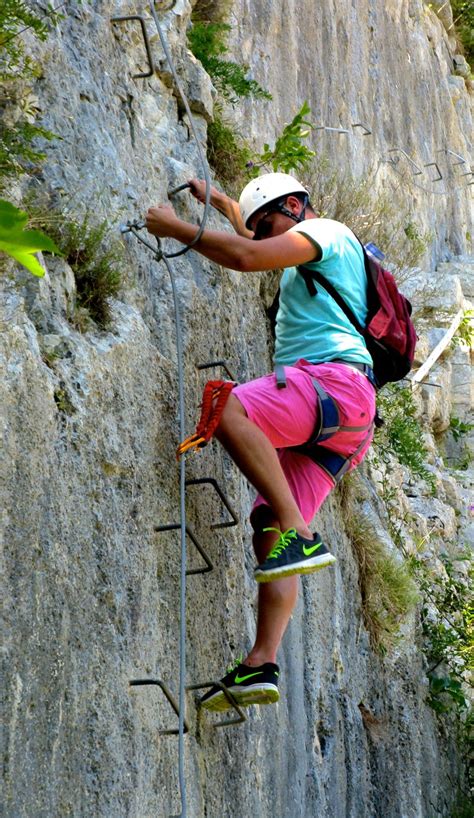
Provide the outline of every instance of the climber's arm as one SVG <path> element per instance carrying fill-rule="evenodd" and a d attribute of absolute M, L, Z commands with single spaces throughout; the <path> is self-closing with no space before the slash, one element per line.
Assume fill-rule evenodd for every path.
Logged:
<path fill-rule="evenodd" d="M 315 246 L 302 233 L 290 231 L 277 236 L 256 242 L 246 237 L 205 229 L 200 239 L 192 248 L 214 262 L 232 269 L 243 272 L 262 271 L 302 264 L 315 260 Z M 149 209 L 146 218 L 146 226 L 149 232 L 156 236 L 173 238 L 184 244 L 189 244 L 197 234 L 198 227 L 179 219 L 170 205 L 158 205 Z"/>
<path fill-rule="evenodd" d="M 224 215 L 232 225 L 237 234 L 252 239 L 253 233 L 246 229 L 242 220 L 238 203 L 222 192 L 211 186 L 210 194 L 210 203 L 213 207 Z M 205 181 L 196 178 L 189 180 L 190 190 L 193 196 L 202 203 L 205 203 L 206 185 Z"/>

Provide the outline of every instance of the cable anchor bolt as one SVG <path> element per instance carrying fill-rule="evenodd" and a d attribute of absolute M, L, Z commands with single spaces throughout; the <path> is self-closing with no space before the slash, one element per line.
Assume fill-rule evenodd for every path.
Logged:
<path fill-rule="evenodd" d="M 399 148 L 388 149 L 388 153 L 400 153 L 406 158 L 412 169 L 412 172 L 414 176 L 423 174 L 423 170 L 415 163 L 404 149 Z M 395 166 L 399 163 L 401 157 L 394 157 L 388 161 Z"/>

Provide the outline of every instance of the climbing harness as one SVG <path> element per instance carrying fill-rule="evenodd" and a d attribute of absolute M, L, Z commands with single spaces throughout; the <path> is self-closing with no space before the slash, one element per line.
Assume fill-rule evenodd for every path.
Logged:
<path fill-rule="evenodd" d="M 212 437 L 217 427 L 231 391 L 237 385 L 232 381 L 212 380 L 207 382 L 204 388 L 201 406 L 201 415 L 194 433 L 181 442 L 177 449 L 177 458 L 179 461 L 180 456 L 192 449 L 196 451 L 202 449 L 209 441 Z"/>
<path fill-rule="evenodd" d="M 337 483 L 341 480 L 345 473 L 349 470 L 354 459 L 370 440 L 374 426 L 374 420 L 360 426 L 344 426 L 340 424 L 340 415 L 337 403 L 326 391 L 316 378 L 312 378 L 318 401 L 318 422 L 317 426 L 308 442 L 299 447 L 293 449 L 307 456 L 323 469 Z M 330 440 L 337 432 L 363 432 L 367 433 L 354 452 L 348 456 L 339 454 L 320 444 Z M 366 376 L 370 379 L 371 370 L 368 366 Z"/>
<path fill-rule="evenodd" d="M 376 423 L 376 418 L 361 426 L 343 426 L 340 422 L 340 412 L 336 400 L 329 395 L 318 380 L 312 376 L 311 380 L 316 393 L 318 410 L 317 414 L 318 418 L 317 425 L 308 441 L 303 444 L 291 448 L 291 450 L 307 456 L 323 469 L 337 484 L 341 480 L 345 473 L 349 470 L 354 459 L 369 441 Z M 322 444 L 332 438 L 337 432 L 363 432 L 367 432 L 363 439 L 351 455 L 345 456 L 333 451 Z M 333 363 L 342 363 L 362 371 L 375 388 L 376 384 L 372 369 L 368 365 L 339 360 Z M 275 370 L 278 388 L 286 388 L 286 378 L 284 366 L 278 364 Z"/>

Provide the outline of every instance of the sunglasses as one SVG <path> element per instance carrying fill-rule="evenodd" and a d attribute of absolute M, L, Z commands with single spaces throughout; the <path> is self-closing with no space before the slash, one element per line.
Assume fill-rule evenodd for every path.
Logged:
<path fill-rule="evenodd" d="M 268 221 L 268 217 L 274 213 L 281 212 L 276 208 L 269 211 L 263 216 L 261 217 L 256 226 L 254 233 L 253 240 L 258 241 L 269 237 L 273 230 L 273 221 Z"/>

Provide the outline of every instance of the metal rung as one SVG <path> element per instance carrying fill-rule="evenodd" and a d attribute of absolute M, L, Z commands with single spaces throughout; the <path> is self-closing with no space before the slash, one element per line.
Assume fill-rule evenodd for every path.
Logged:
<path fill-rule="evenodd" d="M 179 719 L 179 708 L 170 690 L 162 680 L 150 679 L 138 679 L 129 681 L 129 686 L 158 686 L 162 691 Z M 166 730 L 158 730 L 159 734 L 164 735 L 179 735 L 179 729 L 168 729 Z M 184 733 L 189 732 L 189 726 L 185 718 L 184 721 Z"/>
<path fill-rule="evenodd" d="M 169 11 L 172 9 L 176 2 L 176 0 L 172 0 L 163 6 L 160 4 L 159 0 L 155 0 L 155 6 L 158 6 L 155 11 L 162 13 Z"/>
<path fill-rule="evenodd" d="M 193 478 L 185 480 L 186 487 L 196 485 L 208 484 L 212 486 L 218 495 L 220 499 L 232 518 L 231 520 L 227 521 L 209 524 L 211 529 L 215 529 L 229 527 L 237 525 L 239 521 L 236 514 L 218 484 L 216 479 L 212 478 L 208 478 Z"/>
<path fill-rule="evenodd" d="M 213 570 L 214 566 L 211 560 L 203 548 L 190 528 L 186 525 L 186 534 L 193 543 L 195 547 L 202 557 L 206 564 L 206 568 L 187 569 L 186 574 L 187 576 L 191 575 L 207 573 Z M 180 523 L 173 523 L 167 525 L 157 526 L 154 528 L 155 532 L 162 532 L 166 531 L 177 530 L 181 528 Z"/>
<path fill-rule="evenodd" d="M 353 123 L 351 127 L 356 128 L 361 127 L 364 131 L 363 136 L 369 135 L 373 133 L 372 132 L 364 123 L 360 122 L 358 123 Z"/>
<path fill-rule="evenodd" d="M 222 367 L 232 381 L 236 381 L 237 380 L 233 375 L 229 369 L 225 360 L 218 360 L 216 361 L 212 361 L 205 363 L 197 365 L 197 370 L 204 370 L 210 368 L 219 366 Z"/>
<path fill-rule="evenodd" d="M 221 689 L 231 706 L 238 713 L 238 718 L 225 720 L 212 725 L 213 728 L 224 727 L 239 724 L 246 721 L 247 717 L 239 706 L 230 692 L 221 681 L 216 682 L 212 682 L 200 683 L 186 686 L 186 690 L 194 690 L 207 689 L 215 686 Z"/>
<path fill-rule="evenodd" d="M 212 681 L 210 682 L 193 684 L 186 686 L 186 690 L 190 691 L 206 689 L 216 686 L 222 690 L 230 705 L 236 711 L 238 718 L 227 719 L 212 725 L 214 728 L 225 727 L 239 724 L 244 722 L 248 719 L 245 714 L 239 706 L 230 692 L 221 681 L 216 682 Z M 175 713 L 179 717 L 179 707 L 173 695 L 167 686 L 162 680 L 152 679 L 138 679 L 129 681 L 130 687 L 139 686 L 158 686 L 163 692 Z M 163 729 L 158 731 L 160 735 L 179 735 L 179 729 Z M 183 721 L 184 728 L 183 732 L 188 733 L 190 729 L 185 717 Z"/>
<path fill-rule="evenodd" d="M 312 129 L 317 130 L 324 130 L 329 132 L 333 132 L 343 134 L 349 134 L 349 130 L 348 129 L 332 127 L 327 126 L 323 125 L 319 125 L 321 126 L 316 126 Z"/>
<path fill-rule="evenodd" d="M 168 197 L 171 197 L 182 191 L 191 187 L 191 185 L 188 181 L 174 188 L 168 190 Z"/>
<path fill-rule="evenodd" d="M 140 73 L 131 76 L 133 79 L 138 78 L 145 78 L 153 75 L 155 70 L 154 64 L 144 18 L 140 15 L 130 15 L 126 16 L 111 17 L 111 22 L 115 23 L 133 20 L 138 20 L 140 24 L 147 56 L 149 67 L 148 72 Z"/>
<path fill-rule="evenodd" d="M 435 167 L 436 170 L 438 175 L 437 177 L 431 180 L 432 182 L 441 181 L 443 177 L 439 167 L 437 163 L 435 162 L 432 162 L 425 164 L 424 167 L 427 168 L 431 166 Z"/>
<path fill-rule="evenodd" d="M 443 153 L 447 155 L 445 156 L 452 156 L 458 159 L 460 160 L 457 162 L 451 162 L 452 166 L 458 166 L 456 165 L 466 164 L 467 160 L 459 154 L 449 149 L 445 148 L 438 150 L 437 153 Z"/>

